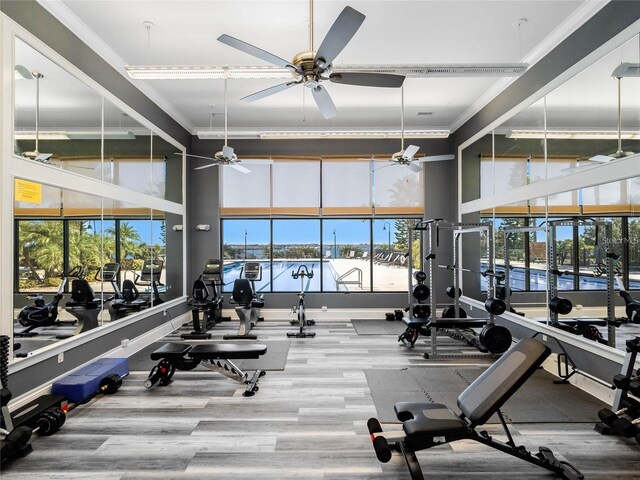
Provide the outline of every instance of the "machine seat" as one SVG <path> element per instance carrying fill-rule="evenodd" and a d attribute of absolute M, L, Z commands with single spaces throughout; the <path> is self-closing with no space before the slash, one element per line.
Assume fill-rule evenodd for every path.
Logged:
<path fill-rule="evenodd" d="M 428 403 L 399 402 L 394 407 L 397 418 L 403 422 L 403 429 L 407 437 L 406 442 L 416 448 L 423 448 L 433 442 L 433 438 L 442 436 L 449 437 L 460 435 L 465 435 L 467 432 L 467 426 L 456 413 L 443 404 Z"/>
<path fill-rule="evenodd" d="M 430 319 L 414 318 L 406 317 L 402 317 L 402 321 L 407 327 L 416 328 L 423 326 L 427 326 L 430 322 Z"/>

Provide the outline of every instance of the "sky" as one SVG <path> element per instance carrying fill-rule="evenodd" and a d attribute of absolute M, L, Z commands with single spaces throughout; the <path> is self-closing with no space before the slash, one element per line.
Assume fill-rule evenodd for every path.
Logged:
<path fill-rule="evenodd" d="M 279 219 L 273 221 L 274 236 L 273 240 L 274 244 L 318 244 L 320 237 L 320 221 L 316 219 Z M 334 242 L 333 231 L 336 230 L 336 244 L 369 244 L 370 228 L 369 219 L 323 219 L 323 243 L 330 244 Z M 223 220 L 223 241 L 227 244 L 244 244 L 244 231 L 247 230 L 247 244 L 266 244 L 270 243 L 270 220 Z M 374 224 L 374 243 L 387 243 L 389 230 L 382 230 L 387 221 L 391 229 L 391 243 L 395 243 L 395 219 L 375 219 Z"/>

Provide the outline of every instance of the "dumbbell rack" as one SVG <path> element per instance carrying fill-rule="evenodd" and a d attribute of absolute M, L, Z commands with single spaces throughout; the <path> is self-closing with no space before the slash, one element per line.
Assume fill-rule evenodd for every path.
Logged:
<path fill-rule="evenodd" d="M 409 316 L 413 318 L 412 282 L 413 276 L 413 239 L 415 232 L 418 232 L 421 248 L 424 246 L 424 232 L 426 232 L 428 268 L 428 274 L 429 288 L 431 293 L 430 300 L 430 306 L 432 319 L 430 352 L 425 354 L 425 357 L 438 358 L 437 347 L 437 324 L 439 319 L 448 322 L 458 320 L 462 323 L 474 320 L 470 318 L 460 318 L 459 279 L 461 268 L 453 268 L 454 282 L 454 298 L 455 318 L 438 318 L 437 313 L 437 307 L 434 282 L 434 272 L 436 255 L 435 250 L 439 245 L 441 230 L 453 232 L 453 260 L 452 265 L 457 266 L 457 245 L 460 235 L 468 233 L 487 233 L 487 248 L 488 270 L 493 272 L 494 266 L 493 225 L 489 223 L 476 223 L 450 222 L 440 219 L 419 221 L 413 228 L 409 228 L 408 253 L 408 286 Z M 487 298 L 494 298 L 494 277 L 490 276 L 488 281 Z M 495 315 L 489 313 L 486 324 L 492 326 L 495 322 Z M 424 256 L 421 251 L 420 269 L 424 270 Z"/>
<path fill-rule="evenodd" d="M 637 356 L 640 350 L 640 336 L 633 339 L 627 340 L 626 345 L 627 353 L 620 373 L 614 377 L 614 383 L 617 387 L 612 407 L 612 412 L 617 412 L 622 409 L 626 409 L 640 411 L 640 400 L 629 396 L 629 388 L 621 388 L 619 380 L 631 380 L 634 376 L 634 372 Z M 595 430 L 604 435 L 613 434 L 617 433 L 608 425 L 603 422 L 598 422 L 595 426 Z M 640 444 L 640 423 L 636 430 L 635 438 Z M 640 370 L 635 373 L 640 377 Z"/>

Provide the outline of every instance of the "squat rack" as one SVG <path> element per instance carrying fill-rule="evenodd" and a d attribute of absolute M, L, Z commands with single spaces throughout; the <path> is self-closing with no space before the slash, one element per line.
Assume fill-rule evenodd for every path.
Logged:
<path fill-rule="evenodd" d="M 494 258 L 493 227 L 492 223 L 479 223 L 449 222 L 442 219 L 432 219 L 418 222 L 413 228 L 409 228 L 408 287 L 409 315 L 413 319 L 413 301 L 412 297 L 413 281 L 413 240 L 415 232 L 419 232 L 420 245 L 423 246 L 424 233 L 427 232 L 427 256 L 420 255 L 420 269 L 424 271 L 424 260 L 428 261 L 428 274 L 430 297 L 431 320 L 430 324 L 431 332 L 431 347 L 430 358 L 437 358 L 437 334 L 438 322 L 443 323 L 443 328 L 451 328 L 452 321 L 458 323 L 460 328 L 471 327 L 480 319 L 466 318 L 460 318 L 459 283 L 459 276 L 461 271 L 468 271 L 458 266 L 457 261 L 457 245 L 460 235 L 468 233 L 487 233 L 487 249 L 488 267 L 485 273 L 489 273 L 487 297 L 494 298 Z M 446 267 L 454 272 L 454 298 L 455 318 L 438 317 L 434 280 L 434 272 L 436 255 L 435 249 L 439 247 L 441 230 L 453 232 L 453 251 L 451 268 Z M 483 318 L 487 325 L 494 325 L 496 316 L 490 312 L 488 319 Z"/>

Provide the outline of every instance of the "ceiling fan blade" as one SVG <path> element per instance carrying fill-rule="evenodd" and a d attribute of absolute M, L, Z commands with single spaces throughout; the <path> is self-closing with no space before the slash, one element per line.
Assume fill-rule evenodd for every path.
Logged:
<path fill-rule="evenodd" d="M 34 159 L 39 162 L 44 162 L 50 159 L 53 155 L 52 153 L 38 153 L 40 154 L 36 155 Z"/>
<path fill-rule="evenodd" d="M 451 154 L 447 154 L 445 155 L 441 155 L 425 156 L 417 159 L 414 161 L 421 162 L 430 162 L 447 161 L 455 159 L 455 155 Z"/>
<path fill-rule="evenodd" d="M 410 170 L 417 173 L 421 171 L 422 170 L 419 164 L 418 163 L 414 163 L 412 162 L 407 165 Z"/>
<path fill-rule="evenodd" d="M 350 7 L 346 6 L 337 18 L 327 33 L 316 53 L 315 62 L 321 60 L 327 65 L 331 64 L 355 34 L 360 27 L 366 17 L 361 13 Z"/>
<path fill-rule="evenodd" d="M 607 163 L 615 159 L 614 157 L 605 155 L 598 155 L 591 157 L 587 160 L 602 163 Z"/>
<path fill-rule="evenodd" d="M 243 158 L 240 160 L 243 163 L 264 164 L 262 165 L 272 164 L 275 162 L 271 159 L 249 159 Z"/>
<path fill-rule="evenodd" d="M 185 154 L 185 156 L 190 157 L 204 159 L 211 161 L 214 158 L 204 156 L 189 154 Z M 177 155 L 182 155 L 182 153 L 174 153 Z"/>
<path fill-rule="evenodd" d="M 268 52 L 236 38 L 225 34 L 222 34 L 217 40 L 223 43 L 260 59 L 277 66 L 296 70 L 296 68 L 292 65 L 288 61 Z"/>
<path fill-rule="evenodd" d="M 234 150 L 233 148 L 226 145 L 225 144 L 222 148 L 223 156 L 227 159 L 232 159 L 234 154 Z"/>
<path fill-rule="evenodd" d="M 218 163 L 212 163 L 202 166 L 193 168 L 195 169 L 193 170 L 200 170 L 212 167 L 217 166 L 220 164 Z"/>
<path fill-rule="evenodd" d="M 312 89 L 313 97 L 321 113 L 325 119 L 329 119 L 334 117 L 338 114 L 335 106 L 327 90 L 320 85 Z"/>
<path fill-rule="evenodd" d="M 398 163 L 394 161 L 390 161 L 388 164 L 378 168 L 373 169 L 373 171 L 377 171 L 382 169 L 396 165 L 398 165 Z"/>
<path fill-rule="evenodd" d="M 343 73 L 334 73 L 330 75 L 330 81 L 334 83 L 360 86 L 379 87 L 397 88 L 401 87 L 405 79 L 403 75 L 384 74 L 361 72 L 345 72 Z"/>
<path fill-rule="evenodd" d="M 410 146 L 406 148 L 403 154 L 403 158 L 412 159 L 414 155 L 418 152 L 419 148 L 419 147 L 414 145 L 410 145 Z"/>
<path fill-rule="evenodd" d="M 252 171 L 247 168 L 237 164 L 228 164 L 228 166 L 242 173 L 249 173 Z"/>
<path fill-rule="evenodd" d="M 295 81 L 291 81 L 293 82 L 289 82 L 273 86 L 244 97 L 240 99 L 248 102 L 252 102 L 274 94 L 287 89 L 299 83 Z"/>

